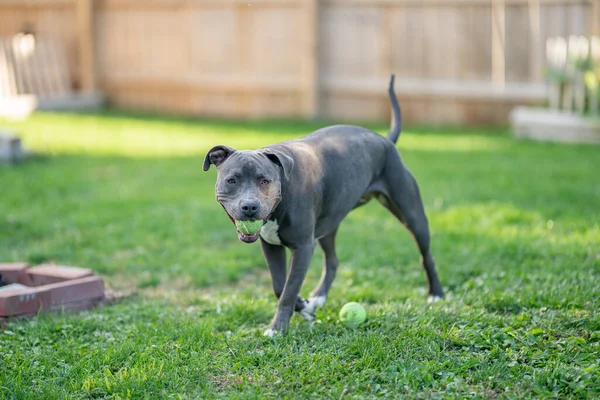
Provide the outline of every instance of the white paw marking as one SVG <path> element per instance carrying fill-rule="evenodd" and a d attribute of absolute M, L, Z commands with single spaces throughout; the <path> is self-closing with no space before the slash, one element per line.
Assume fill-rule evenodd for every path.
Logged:
<path fill-rule="evenodd" d="M 273 329 L 269 328 L 262 334 L 266 337 L 271 337 L 271 338 L 275 336 L 275 335 L 279 332 Z"/>
<path fill-rule="evenodd" d="M 305 320 L 309 322 L 313 322 L 315 319 L 315 314 L 310 312 L 312 311 L 307 309 L 306 307 L 299 312 L 301 317 Z"/>
<path fill-rule="evenodd" d="M 311 322 L 315 320 L 316 314 L 316 309 L 324 305 L 326 300 L 326 296 L 318 296 L 309 298 L 305 307 L 300 312 L 301 317 L 307 321 Z"/>
<path fill-rule="evenodd" d="M 435 296 L 429 296 L 428 299 L 428 303 L 434 303 L 438 302 L 443 299 L 442 298 L 434 295 Z"/>
<path fill-rule="evenodd" d="M 281 245 L 281 241 L 278 234 L 278 230 L 279 226 L 276 220 L 268 220 L 262 227 L 260 232 L 260 236 L 268 243 L 272 245 Z"/>
<path fill-rule="evenodd" d="M 318 297 L 313 297 L 309 298 L 308 303 L 310 305 L 314 305 L 315 308 L 320 307 L 321 307 L 325 304 L 326 300 L 326 296 L 316 296 Z"/>

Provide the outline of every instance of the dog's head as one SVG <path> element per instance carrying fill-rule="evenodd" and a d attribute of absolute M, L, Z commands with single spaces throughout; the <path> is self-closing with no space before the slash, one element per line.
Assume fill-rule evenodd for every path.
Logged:
<path fill-rule="evenodd" d="M 282 193 L 282 181 L 287 179 L 293 167 L 293 159 L 279 151 L 267 148 L 255 151 L 247 150 L 238 151 L 230 147 L 219 145 L 209 150 L 204 159 L 203 170 L 207 171 L 212 163 L 217 168 L 216 197 L 217 201 L 221 204 L 235 226 L 235 221 L 260 220 L 264 223 L 280 202 Z M 253 243 L 258 239 L 260 231 L 254 234 L 246 234 L 237 230 L 238 236 L 241 241 L 248 243 Z"/>

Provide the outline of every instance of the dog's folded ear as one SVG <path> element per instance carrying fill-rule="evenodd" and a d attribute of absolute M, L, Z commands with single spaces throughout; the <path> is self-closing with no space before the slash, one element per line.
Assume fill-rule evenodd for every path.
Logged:
<path fill-rule="evenodd" d="M 236 151 L 235 149 L 227 146 L 222 145 L 218 145 L 210 149 L 207 153 L 204 160 L 203 167 L 203 171 L 208 171 L 211 164 L 213 164 L 218 167 L 221 163 L 225 161 L 228 157 Z"/>
<path fill-rule="evenodd" d="M 279 165 L 283 170 L 285 178 L 288 179 L 294 167 L 294 163 L 293 159 L 289 156 L 280 151 L 271 149 L 265 149 L 263 152 L 266 156 L 269 159 L 277 165 Z"/>

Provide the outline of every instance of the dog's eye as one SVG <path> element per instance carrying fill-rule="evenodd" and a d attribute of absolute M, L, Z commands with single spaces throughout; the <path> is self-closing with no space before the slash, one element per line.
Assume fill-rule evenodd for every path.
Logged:
<path fill-rule="evenodd" d="M 270 182 L 269 180 L 265 179 L 264 178 L 261 182 L 261 185 L 265 185 L 265 186 L 269 184 Z"/>
<path fill-rule="evenodd" d="M 229 179 L 226 181 L 230 184 L 234 184 L 236 183 L 235 179 Z"/>

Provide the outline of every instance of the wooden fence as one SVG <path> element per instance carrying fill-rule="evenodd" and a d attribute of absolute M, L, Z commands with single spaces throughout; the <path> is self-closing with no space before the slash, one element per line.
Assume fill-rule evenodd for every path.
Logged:
<path fill-rule="evenodd" d="M 380 120 L 389 117 L 386 89 L 389 72 L 396 72 L 398 92 L 405 120 L 423 123 L 505 123 L 509 111 L 515 104 L 538 103 L 545 101 L 544 68 L 545 44 L 548 37 L 600 34 L 600 0 L 0 0 L 0 35 L 13 35 L 26 29 L 62 39 L 67 43 L 73 80 L 83 90 L 102 89 L 114 105 L 184 114 L 230 117 L 323 117 L 339 120 Z"/>

